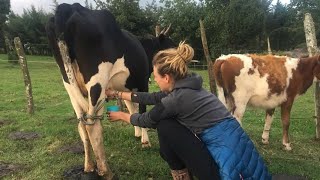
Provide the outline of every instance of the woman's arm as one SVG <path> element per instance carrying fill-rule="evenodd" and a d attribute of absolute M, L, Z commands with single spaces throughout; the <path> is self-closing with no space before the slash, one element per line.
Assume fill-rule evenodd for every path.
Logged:
<path fill-rule="evenodd" d="M 167 96 L 167 94 L 163 92 L 155 92 L 151 93 L 145 92 L 130 92 L 116 91 L 108 89 L 105 92 L 106 96 L 114 98 L 119 98 L 125 100 L 131 101 L 137 103 L 148 105 L 154 105 L 158 103 L 160 103 L 162 98 Z"/>
<path fill-rule="evenodd" d="M 109 112 L 108 114 L 108 118 L 111 122 L 122 121 L 133 125 L 136 126 L 148 128 L 155 128 L 157 123 L 158 122 L 155 122 L 149 118 L 146 118 L 149 116 L 147 112 L 142 114 L 137 113 L 133 114 L 131 114 L 123 112 Z M 133 119 L 135 120 L 132 120 Z M 136 122 L 137 121 L 139 122 Z"/>
<path fill-rule="evenodd" d="M 119 98 L 125 100 L 131 101 L 131 96 L 132 92 L 114 91 L 116 90 L 106 89 L 105 91 L 105 95 L 108 97 L 115 98 Z"/>
<path fill-rule="evenodd" d="M 161 103 L 157 103 L 149 112 L 141 113 L 143 114 L 135 113 L 130 115 L 129 113 L 119 112 L 109 112 L 109 120 L 112 121 L 116 121 L 121 120 L 121 121 L 129 123 L 135 126 L 150 128 L 156 128 L 156 126 L 161 120 L 168 119 L 172 119 L 176 117 L 176 109 L 174 108 L 167 108 Z"/>
<path fill-rule="evenodd" d="M 130 123 L 130 120 L 131 114 L 123 112 L 119 112 L 121 111 L 117 112 L 109 112 L 108 115 L 108 119 L 113 122 L 121 120 L 122 121 L 128 123 Z"/>

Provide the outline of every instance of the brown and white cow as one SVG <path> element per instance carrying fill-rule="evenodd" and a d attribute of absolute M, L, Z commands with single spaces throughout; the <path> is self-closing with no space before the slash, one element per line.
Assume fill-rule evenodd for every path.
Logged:
<path fill-rule="evenodd" d="M 247 105 L 251 105 L 255 107 L 266 109 L 265 125 L 262 136 L 262 141 L 265 145 L 269 143 L 269 133 L 273 118 L 274 111 L 277 106 L 281 106 L 281 116 L 283 128 L 283 143 L 285 150 L 291 150 L 288 133 L 290 122 L 290 112 L 295 98 L 300 95 L 306 92 L 308 88 L 312 85 L 314 78 L 320 79 L 320 60 L 319 56 L 307 58 L 292 58 L 284 56 L 276 56 L 268 55 L 264 56 L 254 55 L 232 54 L 228 55 L 223 55 L 217 59 L 213 66 L 214 70 L 214 75 L 216 80 L 219 100 L 220 99 L 232 113 L 240 123 Z"/>

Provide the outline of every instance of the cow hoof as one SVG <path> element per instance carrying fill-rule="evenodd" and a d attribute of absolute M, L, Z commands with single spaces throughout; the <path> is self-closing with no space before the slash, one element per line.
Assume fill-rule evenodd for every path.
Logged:
<path fill-rule="evenodd" d="M 288 144 L 283 144 L 283 146 L 284 150 L 289 151 L 293 150 L 292 149 L 290 145 L 290 143 L 286 143 Z"/>
<path fill-rule="evenodd" d="M 142 142 L 142 148 L 147 148 L 151 147 L 151 143 L 148 141 L 144 142 Z"/>
<path fill-rule="evenodd" d="M 269 143 L 270 142 L 266 139 L 262 139 L 262 143 L 265 145 L 268 145 Z"/>

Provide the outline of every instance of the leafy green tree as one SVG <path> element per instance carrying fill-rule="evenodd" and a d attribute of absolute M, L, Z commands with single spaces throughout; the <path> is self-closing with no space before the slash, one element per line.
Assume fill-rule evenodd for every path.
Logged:
<path fill-rule="evenodd" d="M 160 24 L 160 20 L 162 9 L 162 7 L 159 7 L 155 0 L 154 0 L 150 3 L 147 3 L 147 4 L 144 10 L 144 14 L 146 19 L 150 22 L 150 26 L 145 28 L 149 29 L 147 30 L 151 30 L 152 31 L 148 33 L 154 35 L 155 33 L 155 26 Z"/>
<path fill-rule="evenodd" d="M 8 20 L 7 24 L 6 31 L 8 34 L 8 38 L 11 39 L 18 36 L 21 40 L 23 44 L 32 44 L 33 51 L 35 51 L 35 53 L 39 53 L 44 49 L 48 48 L 47 45 L 48 44 L 47 39 L 45 28 L 45 24 L 46 24 L 51 14 L 49 14 L 40 9 L 41 10 L 36 10 L 34 6 L 30 6 L 32 7 L 29 9 L 25 9 L 23 14 L 21 16 L 13 13 L 10 14 Z"/>
<path fill-rule="evenodd" d="M 197 1 L 193 0 L 163 0 L 159 2 L 165 4 L 161 11 L 161 15 L 159 21 L 162 26 L 172 24 L 172 29 L 170 35 L 173 40 L 177 42 L 185 40 L 192 45 L 195 50 L 195 59 L 202 59 L 203 53 L 199 25 L 199 20 L 201 19 L 202 11 L 201 7 Z"/>
<path fill-rule="evenodd" d="M 289 20 L 293 17 L 291 17 L 287 7 L 278 0 L 276 4 L 272 7 L 272 11 L 268 14 L 267 20 L 267 24 L 266 29 L 267 37 L 269 37 L 271 45 L 272 50 L 282 50 L 289 49 L 292 44 L 290 41 L 292 33 L 291 20 Z"/>
<path fill-rule="evenodd" d="M 231 0 L 226 13 L 227 25 L 227 30 L 229 34 L 228 41 L 229 45 L 234 49 L 250 48 L 255 49 L 260 49 L 260 42 L 255 41 L 263 35 L 264 29 L 266 16 L 263 1 L 251 0 Z"/>
<path fill-rule="evenodd" d="M 52 12 L 55 12 L 59 4 L 57 0 L 52 0 L 52 6 L 51 4 L 52 10 Z"/>
<path fill-rule="evenodd" d="M 149 33 L 153 31 L 154 30 L 150 28 L 153 24 L 153 22 L 146 18 L 146 16 L 144 10 L 139 7 L 139 0 L 104 0 L 106 1 L 99 0 L 95 0 L 97 8 L 100 9 L 108 9 L 115 16 L 116 20 L 120 27 L 129 31 L 136 35 L 143 35 L 147 33 Z"/>
<path fill-rule="evenodd" d="M 293 38 L 299 39 L 300 43 L 305 43 L 305 37 L 303 25 L 304 15 L 306 13 L 310 13 L 312 16 L 315 23 L 316 34 L 318 41 L 318 45 L 320 42 L 320 1 L 318 0 L 291 0 L 289 5 L 288 6 L 288 10 L 293 18 L 292 19 L 292 29 L 296 30 L 295 36 L 297 36 Z"/>
<path fill-rule="evenodd" d="M 214 58 L 218 56 L 222 53 L 229 53 L 225 50 L 229 48 L 228 41 L 229 34 L 227 30 L 227 23 L 226 18 L 225 18 L 230 1 L 228 0 L 218 0 L 214 1 L 210 0 L 205 0 L 200 3 L 200 5 L 202 9 L 202 16 L 204 23 L 207 36 L 208 43 L 211 54 Z"/>
<path fill-rule="evenodd" d="M 5 44 L 4 31 L 5 23 L 7 19 L 8 15 L 10 11 L 10 0 L 0 0 L 0 49 L 3 48 L 4 50 Z"/>

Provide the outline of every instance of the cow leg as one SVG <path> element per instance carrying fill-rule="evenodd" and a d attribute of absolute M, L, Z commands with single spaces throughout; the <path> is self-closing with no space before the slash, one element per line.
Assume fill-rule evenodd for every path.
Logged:
<path fill-rule="evenodd" d="M 113 174 L 106 161 L 105 152 L 103 144 L 103 132 L 101 122 L 100 120 L 96 120 L 96 122 L 92 125 L 86 125 L 86 130 L 88 133 L 89 137 L 92 147 L 96 160 L 97 163 L 98 173 L 100 176 L 104 176 L 107 179 L 111 179 L 113 178 Z M 92 122 L 91 118 L 86 121 L 91 122 Z"/>
<path fill-rule="evenodd" d="M 70 84 L 64 82 L 65 89 L 66 89 L 69 95 L 71 102 L 71 103 L 76 114 L 78 119 L 82 116 L 84 112 L 83 109 L 87 109 L 88 108 L 88 104 L 87 101 L 82 98 L 82 95 L 79 90 L 78 92 L 73 86 L 70 86 Z M 84 170 L 86 172 L 93 172 L 94 170 L 94 164 L 91 158 L 91 145 L 89 140 L 88 135 L 83 124 L 79 122 L 78 127 L 78 131 L 84 146 L 85 155 Z"/>
<path fill-rule="evenodd" d="M 142 128 L 138 126 L 134 126 L 135 133 L 135 137 L 140 138 L 142 135 L 142 131 L 141 130 Z"/>
<path fill-rule="evenodd" d="M 87 119 L 87 123 L 92 124 L 90 125 L 86 125 L 85 127 L 88 134 L 89 139 L 96 159 L 98 175 L 102 176 L 106 179 L 112 179 L 114 175 L 113 174 L 106 161 L 105 151 L 103 143 L 103 130 L 102 126 L 101 121 L 100 119 L 94 119 L 90 117 Z M 89 84 L 93 84 L 89 89 L 89 94 L 88 98 L 89 106 L 88 110 L 87 115 L 96 116 L 102 116 L 104 110 L 103 105 L 105 97 L 104 93 L 105 91 L 105 86 L 101 86 L 100 82 L 94 83 L 95 82 Z M 102 82 L 107 82 L 107 80 L 102 80 Z"/>
<path fill-rule="evenodd" d="M 137 107 L 138 106 L 133 103 L 129 101 L 126 101 L 124 100 L 125 103 L 127 108 L 128 108 L 128 110 L 130 114 L 136 113 L 138 112 Z M 140 138 L 142 136 L 142 132 L 141 130 L 142 128 L 138 126 L 134 126 L 135 133 L 135 137 Z"/>
<path fill-rule="evenodd" d="M 89 138 L 84 124 L 83 126 L 83 123 L 79 122 L 78 126 L 78 130 L 82 141 L 84 146 L 85 156 L 84 168 L 84 172 L 93 172 L 94 170 L 94 164 L 91 158 L 91 146 Z"/>
<path fill-rule="evenodd" d="M 228 99 L 232 102 L 230 104 L 233 104 L 233 108 L 232 106 L 231 108 L 233 109 L 231 109 L 235 118 L 237 119 L 240 124 L 241 125 L 242 125 L 241 121 L 245 111 L 246 107 L 248 101 L 247 100 L 245 101 L 236 101 L 235 100 L 234 105 L 232 100 L 233 99 Z"/>
<path fill-rule="evenodd" d="M 288 99 L 286 102 L 281 105 L 281 115 L 283 131 L 283 138 L 282 143 L 284 147 L 284 149 L 288 151 L 292 150 L 289 140 L 289 136 L 288 134 L 290 123 L 290 114 L 292 106 L 293 100 Z"/>
<path fill-rule="evenodd" d="M 269 135 L 271 127 L 273 120 L 273 116 L 275 109 L 269 109 L 267 110 L 266 111 L 265 122 L 264 129 L 262 135 L 262 143 L 265 144 L 269 144 Z"/>
<path fill-rule="evenodd" d="M 137 135 L 141 135 L 141 143 L 143 148 L 147 147 L 151 147 L 151 143 L 150 143 L 147 131 L 147 128 L 142 128 L 135 126 L 135 136 L 138 137 L 140 137 Z M 130 114 L 137 113 L 138 111 L 137 105 L 135 105 L 135 103 L 130 102 L 132 101 L 126 101 L 125 99 L 125 103 L 130 113 Z"/>

